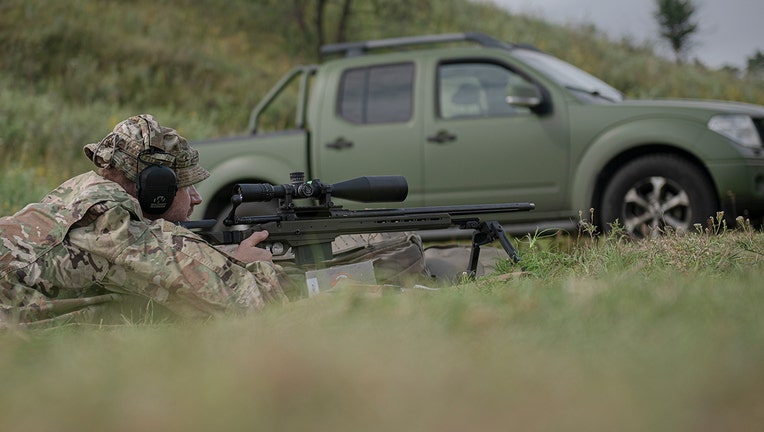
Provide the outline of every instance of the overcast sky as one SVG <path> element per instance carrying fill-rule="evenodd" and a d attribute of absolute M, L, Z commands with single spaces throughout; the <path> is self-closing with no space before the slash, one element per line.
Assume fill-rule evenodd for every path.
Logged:
<path fill-rule="evenodd" d="M 746 63 L 746 59 L 754 54 L 757 49 L 764 52 L 764 0 L 694 0 L 697 9 L 696 16 L 699 28 L 695 38 L 695 44 L 689 54 L 689 59 L 697 58 L 710 67 L 717 68 L 728 64 L 744 70 Z M 653 15 L 655 8 L 655 0 L 492 0 L 496 4 L 506 8 L 513 13 L 524 13 L 542 18 L 555 23 L 569 24 L 592 23 L 599 30 L 608 34 L 613 40 L 619 40 L 624 36 L 629 36 L 636 42 L 650 40 L 657 43 L 658 52 L 673 59 L 673 54 L 660 40 L 658 33 L 658 26 Z"/>

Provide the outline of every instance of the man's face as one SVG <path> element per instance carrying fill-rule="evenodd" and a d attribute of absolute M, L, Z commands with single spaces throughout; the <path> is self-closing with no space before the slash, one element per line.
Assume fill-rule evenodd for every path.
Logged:
<path fill-rule="evenodd" d="M 158 216 L 168 221 L 176 223 L 189 220 L 195 206 L 200 204 L 203 201 L 200 195 L 193 185 L 179 188 L 170 208 L 160 216 Z"/>

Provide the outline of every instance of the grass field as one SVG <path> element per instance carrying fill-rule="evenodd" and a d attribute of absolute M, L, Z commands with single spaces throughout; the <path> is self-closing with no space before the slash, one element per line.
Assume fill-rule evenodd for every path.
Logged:
<path fill-rule="evenodd" d="M 713 226 L 698 233 L 637 242 L 612 237 L 595 240 L 584 236 L 517 239 L 527 271 L 520 277 L 506 277 L 519 268 L 505 263 L 495 275 L 433 292 L 419 289 L 375 297 L 357 289 L 322 295 L 271 309 L 259 315 L 184 325 L 129 324 L 113 327 L 71 327 L 0 334 L 0 418 L 6 431 L 91 430 L 131 431 L 260 430 L 534 430 L 631 430 L 638 431 L 759 430 L 764 421 L 764 235 L 751 229 Z"/>
<path fill-rule="evenodd" d="M 301 300 L 252 316 L 185 325 L 130 323 L 120 326 L 61 327 L 45 331 L 0 331 L 0 431 L 262 431 L 266 430 L 401 431 L 673 431 L 762 430 L 764 414 L 764 234 L 749 227 L 726 228 L 717 222 L 688 235 L 634 242 L 615 236 L 595 240 L 584 231 L 575 236 L 540 235 L 517 239 L 526 274 L 508 278 L 520 268 L 505 262 L 493 276 L 436 291 L 413 290 L 379 297 L 352 290 Z M 284 72 L 297 65 L 315 62 L 315 32 L 301 30 L 296 7 L 310 2 L 232 0 L 215 5 L 185 0 L 124 2 L 95 0 L 43 1 L 3 0 L 0 11 L 0 215 L 11 214 L 70 177 L 92 168 L 82 153 L 82 145 L 101 139 L 120 119 L 149 111 L 192 141 L 243 132 L 251 109 Z M 582 67 L 624 91 L 629 98 L 693 97 L 764 104 L 764 81 L 757 75 L 710 69 L 697 62 L 679 65 L 653 55 L 653 45 L 608 40 L 592 25 L 576 28 L 555 26 L 533 17 L 509 14 L 488 3 L 461 0 L 356 2 L 347 40 L 480 30 L 505 41 L 527 42 Z M 329 0 L 328 21 L 336 23 L 344 2 Z M 326 28 L 327 43 L 336 29 Z"/>

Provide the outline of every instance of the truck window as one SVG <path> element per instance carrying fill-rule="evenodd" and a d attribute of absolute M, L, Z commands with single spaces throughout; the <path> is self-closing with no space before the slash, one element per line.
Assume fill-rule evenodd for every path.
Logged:
<path fill-rule="evenodd" d="M 373 124 L 403 122 L 410 120 L 413 110 L 413 93 L 414 65 L 410 63 L 366 67 L 349 69 L 342 74 L 337 103 L 337 112 L 339 116 L 353 123 L 360 124 Z"/>
<path fill-rule="evenodd" d="M 514 107 L 506 103 L 507 87 L 525 79 L 502 66 L 491 63 L 468 62 L 470 63 L 455 63 L 441 64 L 438 69 L 438 104 L 440 117 L 445 119 L 471 117 L 485 117 L 513 115 L 530 112 L 528 108 Z"/>

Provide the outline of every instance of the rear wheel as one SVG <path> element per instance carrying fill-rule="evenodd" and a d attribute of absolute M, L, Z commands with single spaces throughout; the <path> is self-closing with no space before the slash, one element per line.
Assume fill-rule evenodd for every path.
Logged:
<path fill-rule="evenodd" d="M 642 237 L 659 235 L 669 229 L 686 232 L 696 223 L 704 223 L 710 217 L 714 216 L 717 208 L 717 201 L 713 186 L 704 174 L 697 166 L 686 160 L 674 155 L 650 155 L 641 157 L 623 166 L 613 177 L 604 192 L 602 203 L 602 219 L 605 231 L 610 231 L 610 224 L 616 221 L 628 233 L 634 237 Z"/>

